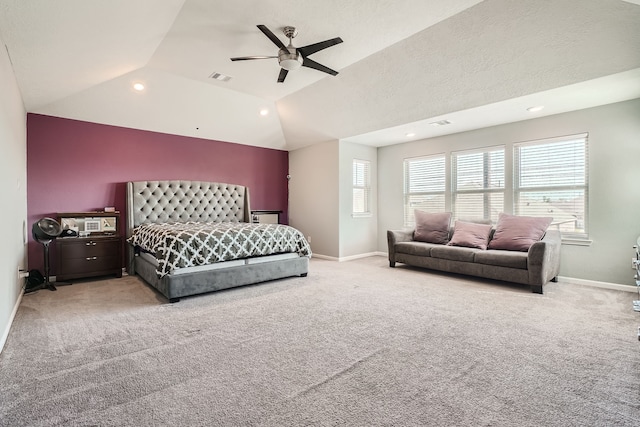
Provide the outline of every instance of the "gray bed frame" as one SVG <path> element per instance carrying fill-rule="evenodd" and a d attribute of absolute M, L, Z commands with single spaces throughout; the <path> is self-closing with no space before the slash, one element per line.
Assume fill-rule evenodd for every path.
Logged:
<path fill-rule="evenodd" d="M 251 215 L 248 188 L 240 185 L 210 182 L 173 180 L 167 181 L 140 181 L 127 183 L 126 200 L 126 234 L 127 240 L 131 236 L 135 227 L 148 223 L 185 222 L 189 221 L 208 222 L 219 222 L 228 221 L 251 222 Z M 172 302 L 177 302 L 182 297 L 294 276 L 306 276 L 308 272 L 308 257 L 304 256 L 288 259 L 220 268 L 177 275 L 171 274 L 159 278 L 153 264 L 135 253 L 135 248 L 127 242 L 127 270 L 130 275 L 137 274 Z M 221 267 L 225 263 L 220 263 L 215 267 Z"/>

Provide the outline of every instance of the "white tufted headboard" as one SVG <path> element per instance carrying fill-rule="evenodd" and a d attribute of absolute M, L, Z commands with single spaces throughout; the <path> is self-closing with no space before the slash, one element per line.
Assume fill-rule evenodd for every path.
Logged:
<path fill-rule="evenodd" d="M 251 222 L 249 191 L 245 186 L 221 183 L 193 181 L 170 180 L 172 181 L 140 181 L 127 183 L 126 204 L 126 238 L 131 237 L 134 228 L 142 224 L 149 223 L 184 222 L 190 221 L 205 222 Z M 133 254 L 128 250 L 130 267 Z"/>
<path fill-rule="evenodd" d="M 127 210 L 126 214 L 127 238 L 131 235 L 133 228 L 146 223 L 185 222 L 189 221 L 206 222 L 250 222 L 250 208 L 248 188 L 238 185 L 208 182 L 174 180 L 176 181 L 140 181 L 127 183 Z"/>

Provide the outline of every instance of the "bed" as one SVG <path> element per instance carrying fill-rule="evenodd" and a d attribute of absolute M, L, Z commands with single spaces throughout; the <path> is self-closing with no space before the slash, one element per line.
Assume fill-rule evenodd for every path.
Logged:
<path fill-rule="evenodd" d="M 183 297 L 289 277 L 307 275 L 311 250 L 302 233 L 294 228 L 280 224 L 252 224 L 251 219 L 249 188 L 239 185 L 211 182 L 173 180 L 169 181 L 139 181 L 127 183 L 126 200 L 127 271 L 131 275 L 138 275 L 173 303 Z"/>

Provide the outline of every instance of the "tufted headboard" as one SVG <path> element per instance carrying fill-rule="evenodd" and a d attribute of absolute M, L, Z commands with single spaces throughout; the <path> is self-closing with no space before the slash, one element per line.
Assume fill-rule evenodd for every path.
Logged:
<path fill-rule="evenodd" d="M 249 190 L 244 186 L 231 184 L 195 181 L 170 180 L 172 181 L 140 181 L 127 183 L 126 206 L 126 238 L 130 237 L 134 228 L 142 224 L 149 223 L 184 222 L 190 221 L 205 222 L 251 222 L 249 195 Z"/>

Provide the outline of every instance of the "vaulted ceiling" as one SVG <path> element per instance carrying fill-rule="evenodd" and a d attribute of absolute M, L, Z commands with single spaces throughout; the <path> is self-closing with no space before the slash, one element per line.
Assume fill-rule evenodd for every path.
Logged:
<path fill-rule="evenodd" d="M 126 127 L 287 150 L 335 139 L 379 146 L 595 106 L 640 97 L 640 0 L 405 0 L 401 1 L 299 0 L 222 1 L 218 0 L 115 0 L 96 2 L 81 0 L 0 0 L 0 35 L 7 48 L 27 111 L 31 112 Z M 292 44 L 302 46 L 340 36 L 345 42 L 314 54 L 313 59 L 339 72 L 335 77 L 306 67 L 290 72 L 283 84 L 276 81 L 280 69 L 277 59 L 231 62 L 230 56 L 277 55 L 277 48 L 255 25 L 264 24 L 284 42 L 283 26 L 296 26 L 299 32 Z M 227 83 L 210 77 L 214 72 L 232 77 Z M 539 105 L 546 107 L 534 115 L 525 108 Z M 446 119 L 451 125 L 434 127 L 430 123 Z M 131 87 L 136 82 L 146 85 L 139 93 Z"/>

